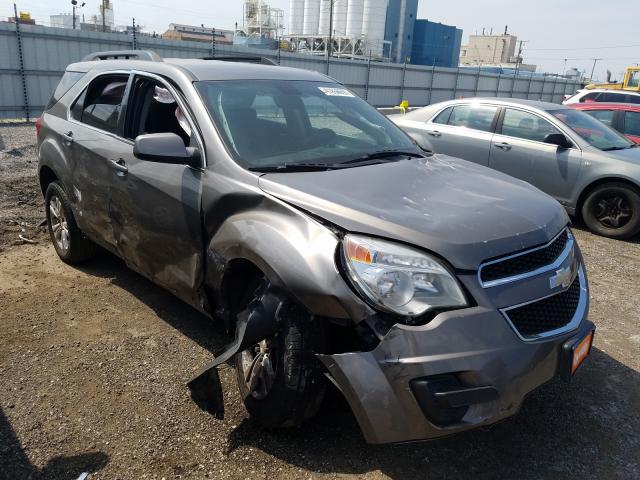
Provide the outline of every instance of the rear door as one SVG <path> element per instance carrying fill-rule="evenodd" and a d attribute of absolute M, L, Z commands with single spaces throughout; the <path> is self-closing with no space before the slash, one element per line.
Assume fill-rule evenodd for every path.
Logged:
<path fill-rule="evenodd" d="M 448 108 L 438 114 L 430 121 L 426 123 L 424 129 L 433 147 L 435 153 L 446 154 L 484 165 L 488 165 L 492 137 L 498 107 L 489 105 L 473 104 L 460 104 Z"/>
<path fill-rule="evenodd" d="M 538 114 L 517 108 L 507 107 L 502 115 L 492 142 L 490 160 L 490 167 L 530 183 L 561 201 L 568 201 L 579 172 L 581 161 L 581 152 L 577 147 L 561 149 L 554 145 L 544 143 L 544 138 L 549 134 L 562 132 L 550 122 Z"/>
<path fill-rule="evenodd" d="M 62 143 L 69 155 L 73 183 L 71 195 L 75 200 L 77 208 L 77 221 L 81 229 L 91 237 L 107 246 L 115 245 L 109 210 L 109 181 L 113 172 L 113 160 L 123 148 L 121 136 L 121 115 L 129 74 L 115 73 L 101 75 L 93 79 L 72 104 L 70 109 L 68 127 L 62 134 Z"/>
<path fill-rule="evenodd" d="M 124 133 L 127 147 L 120 152 L 118 160 L 122 170 L 110 174 L 111 208 L 110 212 L 118 251 L 129 265 L 191 304 L 197 304 L 197 289 L 201 282 L 204 246 L 201 225 L 201 183 L 205 170 L 184 165 L 161 163 L 138 159 L 133 153 L 134 141 L 137 136 L 146 133 L 175 133 L 181 137 L 187 146 L 196 146 L 203 152 L 203 145 L 183 100 L 174 88 L 158 77 L 137 73 L 131 81 L 131 94 L 128 100 Z"/>

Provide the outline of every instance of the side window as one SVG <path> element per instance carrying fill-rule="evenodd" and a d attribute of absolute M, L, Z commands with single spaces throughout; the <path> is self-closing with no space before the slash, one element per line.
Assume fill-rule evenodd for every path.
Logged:
<path fill-rule="evenodd" d="M 598 92 L 592 92 L 585 95 L 579 99 L 579 103 L 584 103 L 593 102 L 597 100 L 597 97 L 601 94 Z"/>
<path fill-rule="evenodd" d="M 113 133 L 117 133 L 118 120 L 121 109 L 128 78 L 126 75 L 107 75 L 99 77 L 92 81 L 82 94 L 76 101 L 71 109 L 72 117 L 77 120 L 88 125 Z"/>
<path fill-rule="evenodd" d="M 594 110 L 585 112 L 610 127 L 614 126 L 613 125 L 614 115 L 614 110 Z"/>
<path fill-rule="evenodd" d="M 171 92 L 160 82 L 143 76 L 139 76 L 134 79 L 132 90 L 132 100 L 127 110 L 127 116 L 125 124 L 125 137 L 133 140 L 139 135 L 157 133 L 174 133 L 180 137 L 187 147 L 191 142 L 191 127 L 184 113 Z"/>
<path fill-rule="evenodd" d="M 630 112 L 628 111 L 624 113 L 624 126 L 623 133 L 628 134 L 626 135 L 640 136 L 640 112 Z"/>
<path fill-rule="evenodd" d="M 547 135 L 553 133 L 560 133 L 554 126 L 544 119 L 528 112 L 507 108 L 505 112 L 502 128 L 502 135 L 514 137 L 534 141 L 543 142 Z"/>
<path fill-rule="evenodd" d="M 458 126 L 482 131 L 491 132 L 491 127 L 498 107 L 473 105 L 462 105 L 453 107 L 448 124 L 454 126 Z"/>
<path fill-rule="evenodd" d="M 448 107 L 437 115 L 432 121 L 432 123 L 441 124 L 448 124 L 451 113 L 453 109 L 453 107 Z"/>
<path fill-rule="evenodd" d="M 609 102 L 607 103 L 614 102 L 612 103 L 619 102 L 624 102 L 625 100 L 626 95 L 621 93 L 609 92 L 603 92 L 597 99 L 598 102 Z"/>
<path fill-rule="evenodd" d="M 69 91 L 86 73 L 80 72 L 66 71 L 62 77 L 44 110 L 47 110 L 57 103 L 63 95 Z"/>
<path fill-rule="evenodd" d="M 629 103 L 640 104 L 640 95 L 626 95 L 624 101 L 625 103 Z"/>
<path fill-rule="evenodd" d="M 628 86 L 631 87 L 638 87 L 640 83 L 640 72 L 638 71 L 632 71 L 634 72 L 630 72 L 628 80 Z"/>

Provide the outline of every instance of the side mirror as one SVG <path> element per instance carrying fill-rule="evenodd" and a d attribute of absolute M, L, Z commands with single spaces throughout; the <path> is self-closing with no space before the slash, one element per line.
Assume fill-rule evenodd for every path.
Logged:
<path fill-rule="evenodd" d="M 136 137 L 133 150 L 134 156 L 140 159 L 154 162 L 172 164 L 185 164 L 197 168 L 201 168 L 200 157 L 200 153 L 197 148 L 185 147 L 184 142 L 181 137 L 173 133 L 156 133 L 152 134 L 146 134 Z"/>
<path fill-rule="evenodd" d="M 546 135 L 544 139 L 544 143 L 555 145 L 562 149 L 567 149 L 573 147 L 572 143 L 564 134 L 560 133 L 552 133 L 547 135 Z"/>

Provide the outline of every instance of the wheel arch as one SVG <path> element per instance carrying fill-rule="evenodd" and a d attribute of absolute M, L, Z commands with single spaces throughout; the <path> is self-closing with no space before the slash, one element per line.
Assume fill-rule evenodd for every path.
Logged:
<path fill-rule="evenodd" d="M 634 189 L 640 195 L 640 185 L 629 178 L 613 176 L 607 176 L 594 180 L 582 189 L 576 203 L 576 208 L 575 212 L 576 216 L 582 218 L 582 208 L 587 197 L 597 187 L 610 183 L 618 183 L 625 184 Z"/>
<path fill-rule="evenodd" d="M 39 180 L 41 191 L 44 196 L 49 185 L 53 182 L 59 180 L 59 178 L 56 174 L 52 168 L 44 164 L 39 170 Z"/>

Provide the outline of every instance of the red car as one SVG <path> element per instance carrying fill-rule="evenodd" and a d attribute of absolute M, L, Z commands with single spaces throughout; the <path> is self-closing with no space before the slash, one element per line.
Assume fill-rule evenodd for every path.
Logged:
<path fill-rule="evenodd" d="M 605 103 L 592 102 L 588 103 L 579 103 L 566 105 L 572 108 L 584 111 L 608 126 L 620 132 L 634 142 L 640 145 L 640 104 L 618 103 Z"/>

